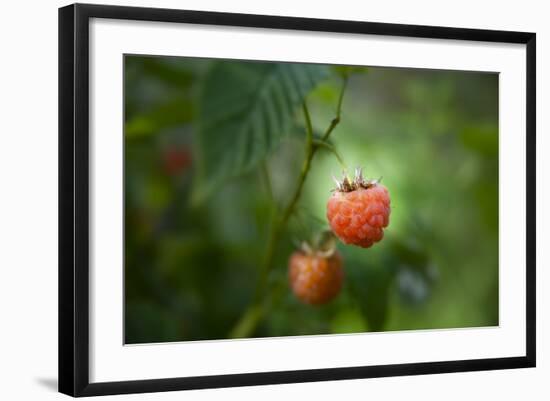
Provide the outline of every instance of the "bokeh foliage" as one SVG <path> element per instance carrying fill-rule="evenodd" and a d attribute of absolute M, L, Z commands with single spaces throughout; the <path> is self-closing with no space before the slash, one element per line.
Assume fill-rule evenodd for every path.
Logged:
<path fill-rule="evenodd" d="M 325 66 L 159 57 L 125 56 L 125 343 L 159 342 L 226 338 L 252 298 L 275 204 L 284 205 L 293 191 L 304 153 L 304 121 L 299 109 L 302 97 L 307 95 L 315 131 L 322 132 L 334 116 L 342 75 L 352 72 L 345 96 L 340 124 L 330 138 L 349 166 L 363 165 L 367 177 L 382 177 L 392 196 L 392 216 L 384 240 L 369 250 L 338 244 L 345 261 L 346 282 L 342 293 L 327 306 L 314 307 L 301 304 L 291 294 L 286 283 L 286 263 L 296 243 L 327 227 L 324 208 L 333 185 L 330 177 L 342 169 L 332 154 L 321 150 L 316 155 L 297 209 L 275 251 L 275 266 L 270 277 L 270 307 L 252 335 L 270 336 L 483 326 L 498 325 L 498 74 L 490 73 L 383 68 L 332 68 Z"/>

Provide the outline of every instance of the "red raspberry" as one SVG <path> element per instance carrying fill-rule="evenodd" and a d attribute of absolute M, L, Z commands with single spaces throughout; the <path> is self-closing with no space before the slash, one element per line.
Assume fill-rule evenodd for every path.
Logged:
<path fill-rule="evenodd" d="M 390 201 L 388 190 L 376 180 L 364 180 L 360 169 L 357 169 L 354 181 L 350 182 L 347 177 L 341 182 L 337 182 L 337 188 L 329 199 L 327 205 L 327 218 L 334 233 L 346 244 L 353 244 L 361 247 L 368 248 L 383 238 L 383 229 L 389 225 Z"/>
<path fill-rule="evenodd" d="M 302 251 L 297 251 L 292 254 L 289 263 L 289 279 L 290 285 L 295 295 L 303 302 L 308 304 L 317 305 L 327 303 L 338 295 L 341 289 L 344 276 L 342 266 L 342 259 L 338 251 L 334 250 L 329 257 L 320 253 L 313 253 L 309 254 Z"/>

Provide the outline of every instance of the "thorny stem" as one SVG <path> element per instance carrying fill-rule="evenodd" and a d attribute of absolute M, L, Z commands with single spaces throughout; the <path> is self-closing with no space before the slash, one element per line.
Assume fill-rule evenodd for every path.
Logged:
<path fill-rule="evenodd" d="M 273 267 L 275 249 L 288 221 L 293 213 L 301 195 L 304 184 L 311 167 L 312 160 L 316 152 L 319 147 L 328 147 L 336 156 L 342 165 L 343 161 L 333 146 L 326 142 L 329 137 L 340 121 L 344 93 L 347 86 L 348 77 L 345 76 L 338 101 L 336 112 L 336 116 L 331 122 L 324 134 L 321 141 L 314 140 L 313 135 L 313 131 L 310 114 L 305 100 L 303 103 L 303 111 L 306 124 L 306 132 L 305 155 L 304 160 L 295 190 L 289 202 L 283 212 L 280 219 L 274 218 L 272 223 L 265 255 L 261 268 L 252 304 L 244 313 L 230 332 L 230 337 L 235 338 L 239 338 L 248 337 L 255 329 L 265 312 L 266 307 L 263 296 L 268 283 L 269 274 Z"/>

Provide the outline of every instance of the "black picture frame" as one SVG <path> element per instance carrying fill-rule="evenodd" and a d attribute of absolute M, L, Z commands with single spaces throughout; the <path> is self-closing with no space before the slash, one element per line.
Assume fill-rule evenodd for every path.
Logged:
<path fill-rule="evenodd" d="M 59 356 L 59 391 L 72 396 L 83 396 L 179 390 L 365 378 L 534 367 L 536 362 L 535 274 L 536 214 L 535 202 L 536 58 L 536 37 L 534 33 L 424 26 L 226 13 L 80 4 L 74 4 L 59 9 Z M 221 375 L 94 383 L 89 382 L 89 193 L 89 70 L 89 22 L 91 18 L 151 21 L 329 32 L 526 44 L 526 170 L 527 200 L 526 221 L 526 352 L 524 356 L 516 357 L 353 367 Z"/>

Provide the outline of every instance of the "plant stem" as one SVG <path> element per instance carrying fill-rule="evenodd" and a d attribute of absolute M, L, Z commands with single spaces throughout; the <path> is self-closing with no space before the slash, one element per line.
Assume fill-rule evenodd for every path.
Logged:
<path fill-rule="evenodd" d="M 303 110 L 306 122 L 306 142 L 305 157 L 294 194 L 286 208 L 281 219 L 280 225 L 284 227 L 294 210 L 294 208 L 300 197 L 304 183 L 311 166 L 311 162 L 316 149 L 313 144 L 313 130 L 309 111 L 305 102 L 303 104 Z"/>
<path fill-rule="evenodd" d="M 336 112 L 336 117 L 332 121 L 322 138 L 323 141 L 326 141 L 339 123 L 341 118 L 341 111 L 343 102 L 343 98 L 347 85 L 349 77 L 347 74 L 343 79 L 343 83 L 339 97 Z"/>
<path fill-rule="evenodd" d="M 319 147 L 313 137 L 313 131 L 310 114 L 305 99 L 302 106 L 306 125 L 305 155 L 300 174 L 298 178 L 295 190 L 289 202 L 283 212 L 280 219 L 274 217 L 272 223 L 265 255 L 261 268 L 258 281 L 253 299 L 253 303 L 247 309 L 230 332 L 230 338 L 238 338 L 249 337 L 253 332 L 260 321 L 267 308 L 265 301 L 267 299 L 263 295 L 267 286 L 269 275 L 273 267 L 275 250 L 281 235 L 285 228 L 288 221 L 293 213 L 301 195 L 304 184 L 311 167 L 311 163 L 316 151 Z M 327 140 L 340 121 L 343 97 L 347 84 L 348 79 L 346 75 L 344 79 L 339 98 L 336 111 L 336 116 L 331 122 L 322 138 L 322 143 Z M 332 147 L 334 153 L 337 154 L 336 150 Z M 342 161 L 338 154 L 337 158 Z"/>
<path fill-rule="evenodd" d="M 313 131 L 309 111 L 305 102 L 303 104 L 303 110 L 306 122 L 306 142 L 305 157 L 293 196 L 284 210 L 280 219 L 273 222 L 266 253 L 260 274 L 259 282 L 256 288 L 254 299 L 257 303 L 266 286 L 268 277 L 273 265 L 274 260 L 273 255 L 281 233 L 284 229 L 300 197 L 304 183 L 311 166 L 311 162 L 316 149 L 313 145 Z"/>
<path fill-rule="evenodd" d="M 339 153 L 336 149 L 335 146 L 327 142 L 325 142 L 321 140 L 314 140 L 314 142 L 313 143 L 315 147 L 322 147 L 328 150 L 334 154 L 343 170 L 347 170 L 347 167 L 343 159 Z"/>

